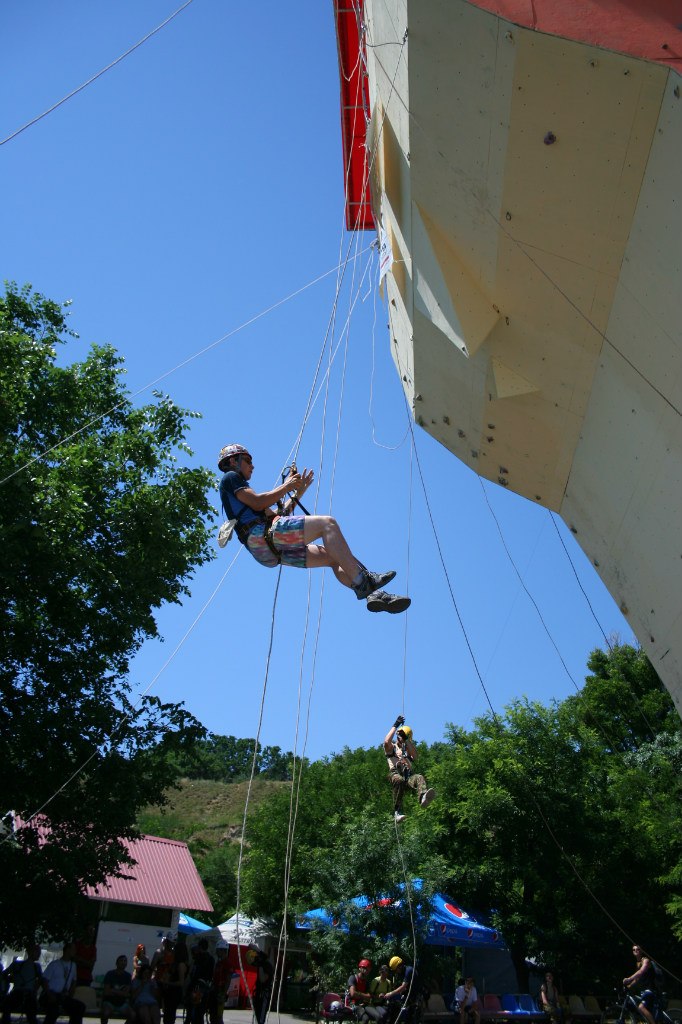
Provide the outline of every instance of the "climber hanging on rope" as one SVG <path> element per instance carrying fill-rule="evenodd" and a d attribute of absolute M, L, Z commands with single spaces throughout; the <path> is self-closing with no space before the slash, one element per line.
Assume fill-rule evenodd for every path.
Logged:
<path fill-rule="evenodd" d="M 369 611 L 399 613 L 406 610 L 412 601 L 409 597 L 393 595 L 380 589 L 395 577 L 396 572 L 374 573 L 369 571 L 352 553 L 335 519 L 329 516 L 292 514 L 301 497 L 313 481 L 313 471 L 306 469 L 301 473 L 292 465 L 281 485 L 269 491 L 257 493 L 248 485 L 254 469 L 252 455 L 240 444 L 229 444 L 219 452 L 218 468 L 224 474 L 219 485 L 223 508 L 229 520 L 236 520 L 234 528 L 240 541 L 260 564 L 272 568 L 280 564 L 303 568 L 330 567 L 339 581 L 354 591 L 357 599 L 365 599 Z M 274 512 L 271 507 L 278 502 L 278 511 Z M 321 544 L 311 543 L 320 538 Z"/>
<path fill-rule="evenodd" d="M 384 751 L 389 765 L 389 777 L 393 793 L 395 822 L 401 822 L 406 818 L 402 811 L 403 798 L 407 787 L 416 790 L 420 805 L 424 807 L 428 806 L 435 796 L 435 791 L 427 786 L 424 776 L 413 773 L 412 765 L 418 754 L 412 739 L 412 729 L 405 725 L 405 718 L 400 714 L 384 739 Z"/>

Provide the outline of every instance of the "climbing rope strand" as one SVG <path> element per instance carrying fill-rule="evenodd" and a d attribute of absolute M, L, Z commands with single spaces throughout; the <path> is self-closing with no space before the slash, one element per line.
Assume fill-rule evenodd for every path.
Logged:
<path fill-rule="evenodd" d="M 294 756 L 294 781 L 290 797 L 288 830 L 284 871 L 284 911 L 278 946 L 278 963 L 280 949 L 283 944 L 285 957 L 288 939 L 287 922 L 293 853 L 303 771 L 303 762 L 296 774 L 296 761 Z M 354 259 L 349 290 L 349 311 L 338 343 L 345 337 L 344 358 L 341 373 L 341 385 L 338 405 L 337 428 L 330 483 L 330 512 L 333 502 L 334 483 L 339 444 L 340 428 L 347 361 L 347 354 L 351 315 L 364 280 L 364 272 L 354 298 L 354 287 L 357 265 Z M 298 750 L 298 744 L 304 659 L 310 606 L 311 578 L 309 571 L 305 629 L 300 661 L 295 741 L 294 752 Z M 321 481 L 324 456 L 329 388 L 333 355 L 330 343 L 322 419 L 323 428 L 321 434 L 319 458 Z M 316 664 L 324 595 L 324 576 L 320 592 L 317 627 L 313 659 Z M 314 679 L 313 674 L 309 691 L 306 725 L 305 744 L 307 746 L 308 727 Z M 356 249 L 359 242 L 356 233 Z"/>
<path fill-rule="evenodd" d="M 406 592 L 409 597 L 411 544 L 412 524 L 413 488 L 413 472 L 414 444 L 412 439 L 410 446 L 408 497 L 408 524 L 406 552 Z M 408 635 L 408 616 L 404 615 L 403 668 L 401 713 L 404 717 L 405 711 L 405 702 L 407 667 Z"/>
<path fill-rule="evenodd" d="M 86 81 L 63 97 L 56 103 L 0 141 L 0 145 L 4 145 L 47 116 L 64 104 L 121 62 L 132 53 L 165 27 L 189 6 L 194 0 L 187 0 L 160 24 L 113 61 L 92 76 Z"/>
<path fill-rule="evenodd" d="M 580 690 L 578 684 L 570 671 L 562 654 L 548 627 L 540 609 L 535 599 L 526 584 L 519 570 L 507 544 L 498 519 L 489 500 L 488 494 L 481 477 L 477 473 L 477 478 L 481 487 L 486 504 L 497 529 L 503 548 L 520 584 L 535 609 L 541 624 L 561 663 L 566 674 L 578 693 Z"/>
<path fill-rule="evenodd" d="M 343 221 L 339 242 L 339 267 L 333 304 L 310 391 L 301 429 L 289 457 L 297 457 L 305 426 L 323 386 L 325 394 L 322 413 L 322 424 L 318 462 L 319 468 L 314 507 L 317 508 L 323 472 L 327 415 L 331 370 L 339 344 L 333 350 L 333 344 L 339 300 L 353 240 L 352 235 L 347 251 L 345 261 L 340 261 L 343 244 Z M 306 613 L 303 638 L 301 648 L 294 747 L 292 787 L 289 804 L 289 816 L 285 852 L 284 875 L 284 910 L 277 949 L 275 973 L 280 965 L 280 956 L 285 960 L 288 941 L 287 922 L 292 861 L 303 764 L 296 773 L 296 759 L 300 722 L 303 671 L 310 610 L 311 576 L 309 571 L 308 578 Z M 354 231 L 356 250 L 349 293 L 349 312 L 341 336 L 348 333 L 351 313 L 357 300 L 352 298 L 358 251 L 358 233 Z M 329 344 L 327 369 L 317 394 L 313 396 L 328 339 Z M 315 645 L 314 661 L 316 661 L 324 588 L 323 577 L 318 614 L 318 627 Z M 278 1008 L 280 1007 L 284 972 L 280 972 L 280 981 L 278 993 Z M 338 428 L 331 489 L 333 494 L 333 479 L 338 448 Z M 307 723 L 309 719 L 312 685 L 312 679 L 308 702 Z M 268 1013 L 272 1008 L 275 991 L 273 985 Z M 307 743 L 308 729 L 307 724 L 304 749 Z M 349 160 L 346 176 L 351 168 Z"/>
<path fill-rule="evenodd" d="M 570 565 L 578 585 L 583 595 L 591 613 L 604 638 L 605 643 L 612 653 L 614 649 L 597 616 L 579 577 L 576 567 L 560 532 L 554 514 L 548 509 L 548 514 L 554 526 L 555 530 L 567 559 Z M 652 740 L 654 740 L 656 734 L 653 726 L 648 718 L 636 693 L 633 685 L 629 682 L 630 692 L 639 712 L 649 731 Z"/>
<path fill-rule="evenodd" d="M 566 861 L 586 892 L 613 925 L 629 942 L 633 941 L 628 932 L 607 909 L 581 873 L 569 853 L 565 850 L 548 821 L 535 792 L 535 784 L 523 765 L 519 765 L 526 781 L 526 791 L 534 807 L 545 826 L 547 832 L 562 858 Z M 433 533 L 453 605 L 477 674 L 490 709 L 492 719 L 497 727 L 501 729 L 501 723 L 485 686 L 460 614 L 449 579 L 428 498 L 417 447 L 415 442 L 415 457 Z M 409 407 L 403 390 L 403 395 L 411 433 L 414 442 L 414 432 Z M 673 972 L 665 968 L 674 980 L 679 980 Z"/>
<path fill-rule="evenodd" d="M 539 265 L 490 210 L 485 211 L 562 296 L 565 300 L 631 367 L 643 380 L 679 414 L 679 410 L 656 387 L 618 348 L 564 292 L 545 270 Z M 532 780 L 527 777 L 529 795 L 545 826 L 548 833 L 562 856 L 568 863 L 585 890 L 618 931 L 631 941 L 632 939 L 618 921 L 613 917 L 582 876 L 571 857 L 564 850 L 550 825 L 535 795 Z M 415 445 L 415 456 L 428 512 L 450 595 L 476 672 L 480 681 L 494 721 L 499 725 L 499 721 L 484 684 L 458 609 L 442 554 L 424 482 L 418 451 Z M 411 119 L 428 139 L 429 136 L 398 94 L 399 99 Z M 414 444 L 414 435 L 410 411 L 403 391 L 409 427 Z M 436 146 L 436 151 L 450 167 L 450 162 Z M 381 63 L 379 56 L 375 55 L 378 63 L 386 75 L 386 70 Z M 459 174 L 458 168 L 450 168 Z M 669 972 L 672 977 L 678 980 L 673 973 Z"/>
<path fill-rule="evenodd" d="M 219 591 L 241 552 L 241 547 L 226 569 L 217 585 L 177 645 L 161 667 L 138 697 L 133 706 L 133 712 L 139 708 L 143 699 L 152 688 L 183 646 L 213 601 Z M 53 794 L 25 819 L 24 825 L 28 825 L 48 807 L 56 797 L 68 788 L 96 757 L 103 742 L 114 743 L 118 735 L 128 722 L 132 720 L 133 714 L 129 713 L 123 717 L 107 739 L 101 742 L 86 759 Z M 10 838 L 9 834 L 1 840 L 0 844 Z"/>
<path fill-rule="evenodd" d="M 242 959 L 239 926 L 239 917 L 241 898 L 241 875 L 242 869 L 247 816 L 256 769 L 267 687 L 273 646 L 277 603 L 283 566 L 279 564 L 273 600 L 269 638 L 260 703 L 258 720 L 253 755 L 242 820 L 242 829 L 237 869 L 236 888 L 236 926 L 239 969 L 244 977 L 244 965 Z M 247 988 L 249 1003 L 255 1017 L 255 1008 L 251 991 Z"/>
<path fill-rule="evenodd" d="M 319 373 L 315 379 L 317 390 L 309 400 L 306 409 L 303 421 L 295 442 L 291 447 L 286 461 L 289 461 L 297 455 L 305 428 L 310 417 L 324 388 L 327 375 L 329 371 L 329 366 L 322 376 L 322 380 L 318 381 Z M 330 362 L 330 366 L 333 365 L 342 342 L 343 334 L 334 348 Z M 359 290 L 353 304 L 353 310 L 359 296 Z M 323 351 L 318 362 L 318 370 L 323 355 Z M 368 251 L 366 248 L 363 253 Z M 371 255 L 369 259 L 371 262 Z"/>
<path fill-rule="evenodd" d="M 342 214 L 341 227 L 339 237 L 337 277 L 334 301 L 331 309 L 324 340 L 326 345 L 327 339 L 334 336 L 337 309 L 341 290 L 346 271 L 354 237 L 356 235 L 357 221 L 349 237 L 345 260 L 340 258 L 343 250 L 344 228 L 344 218 Z M 311 388 L 300 431 L 294 447 L 293 459 L 297 459 L 300 445 L 311 409 L 311 403 L 316 384 L 316 379 L 314 379 Z M 344 194 L 348 195 L 348 187 L 351 168 L 350 152 L 347 157 L 344 179 Z M 353 115 L 352 130 L 355 130 L 358 107 L 358 91 L 361 87 L 359 76 L 358 78 Z M 321 364 L 325 345 L 323 345 L 319 366 Z"/>
<path fill-rule="evenodd" d="M 400 442 L 396 445 L 387 445 L 377 440 L 376 433 L 376 426 L 373 413 L 373 399 L 374 389 L 376 342 L 375 335 L 376 331 L 377 311 L 377 298 L 379 287 L 378 281 L 380 273 L 380 261 L 377 261 L 377 283 L 374 290 L 374 300 L 372 330 L 372 341 L 371 348 L 372 356 L 369 395 L 368 413 L 372 427 L 372 440 L 375 445 L 389 451 L 394 451 L 399 449 L 404 443 L 409 433 L 409 428 L 407 428 Z"/>
<path fill-rule="evenodd" d="M 481 477 L 477 477 L 482 490 L 488 509 L 497 529 L 503 548 L 520 584 L 535 610 L 542 626 L 576 692 L 580 694 L 580 688 L 568 667 L 551 632 L 548 627 L 537 602 L 531 593 L 518 568 L 507 543 L 496 514 L 490 502 L 487 490 Z M 610 735 L 601 723 L 593 718 L 592 723 L 600 734 L 607 746 L 615 750 L 618 744 L 614 736 Z M 651 736 L 653 740 L 654 735 L 652 730 Z"/>
<path fill-rule="evenodd" d="M 281 299 L 269 306 L 180 362 L 173 367 L 135 391 L 102 413 L 92 418 L 79 428 L 61 439 L 56 443 L 35 456 L 0 480 L 0 487 L 20 473 L 26 470 L 93 426 L 100 422 L 126 404 L 152 388 L 178 371 L 231 338 L 278 308 L 297 297 L 332 274 L 338 271 L 340 264 L 331 268 Z M 358 255 L 364 255 L 372 246 L 367 246 Z M 347 256 L 344 264 L 348 263 L 349 256 Z"/>
<path fill-rule="evenodd" d="M 365 159 L 361 193 L 363 195 L 373 167 L 387 114 L 388 109 L 407 38 L 406 30 L 396 64 L 396 68 L 390 88 L 389 95 L 370 160 Z M 329 322 L 327 333 L 329 332 L 335 319 L 337 303 L 341 285 L 347 264 L 353 237 L 359 226 L 360 209 L 358 209 L 356 220 L 347 250 L 340 281 L 337 279 L 336 296 Z M 308 405 L 304 414 L 302 426 L 294 448 L 294 460 L 296 459 L 305 427 L 310 411 L 310 404 L 315 385 L 313 384 L 310 395 Z M 349 158 L 346 173 L 346 187 L 350 170 L 350 156 Z M 358 104 L 355 104 L 355 116 L 357 116 Z"/>

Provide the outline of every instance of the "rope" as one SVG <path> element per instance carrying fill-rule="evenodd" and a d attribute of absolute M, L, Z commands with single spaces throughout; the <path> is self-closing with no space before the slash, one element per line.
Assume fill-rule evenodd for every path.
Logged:
<path fill-rule="evenodd" d="M 617 930 L 632 944 L 635 940 L 614 917 L 602 902 L 579 871 L 572 857 L 564 849 L 554 832 L 535 794 L 534 782 L 521 766 L 526 782 L 526 790 L 549 835 L 559 852 L 583 887 L 585 891 Z M 415 456 L 431 526 L 451 598 L 470 656 L 484 693 L 495 725 L 501 729 L 501 724 L 484 683 L 456 602 L 445 564 L 440 543 L 432 514 L 419 458 L 418 450 L 415 443 Z M 414 430 L 406 397 L 401 387 L 411 434 L 414 443 Z M 671 977 L 679 980 L 674 973 L 668 971 Z M 396 352 L 399 368 L 400 361 Z"/>
<path fill-rule="evenodd" d="M 177 371 L 223 343 L 243 330 L 339 270 L 340 264 L 330 269 L 248 319 L 222 336 L 180 362 L 156 378 L 135 391 L 100 415 L 92 418 L 77 430 L 66 436 L 52 446 L 46 449 L 0 480 L 1 486 L 79 435 L 146 391 L 154 387 Z M 372 246 L 367 246 L 357 256 L 364 255 Z M 351 257 L 347 256 L 345 262 L 346 264 Z"/>
<path fill-rule="evenodd" d="M 377 297 L 379 285 L 378 280 L 374 292 L 374 301 L 372 331 L 372 365 L 370 379 L 369 398 L 368 413 L 372 426 L 372 440 L 375 445 L 389 451 L 394 451 L 402 447 L 409 433 L 409 428 L 407 428 L 400 442 L 396 445 L 391 446 L 378 441 L 376 437 L 376 426 L 373 414 L 373 400 L 375 369 L 375 359 L 376 341 L 375 337 L 377 314 Z M 380 265 L 377 267 L 377 280 L 380 272 Z"/>
<path fill-rule="evenodd" d="M 177 645 L 133 705 L 133 711 L 140 707 L 141 702 L 176 656 L 214 599 L 241 552 L 240 547 L 208 599 Z M 34 811 L 29 816 L 24 823 L 28 825 L 50 805 L 54 799 L 66 789 L 87 767 L 97 755 L 104 741 L 100 741 L 91 754 L 69 777 L 60 787 Z M 107 742 L 114 743 L 120 731 L 133 717 L 131 713 L 122 717 L 118 725 L 107 738 Z M 9 838 L 8 834 L 0 842 L 5 842 Z"/>
<path fill-rule="evenodd" d="M 239 927 L 239 914 L 241 890 L 241 876 L 247 816 L 256 768 L 262 724 L 274 635 L 276 609 L 283 566 L 279 564 L 272 608 L 269 640 L 261 696 L 258 721 L 251 768 L 243 814 L 242 829 L 237 870 L 236 889 L 236 926 L 239 969 L 244 977 L 244 966 L 241 953 L 241 945 Z M 255 1017 L 255 1008 L 251 991 L 247 988 L 249 1003 Z"/>
<path fill-rule="evenodd" d="M 80 92 L 122 61 L 168 24 L 193 2 L 191 0 L 187 0 L 182 5 L 160 24 L 113 61 L 65 96 L 46 110 L 22 126 L 0 141 L 0 145 L 4 145 L 47 116 Z"/>

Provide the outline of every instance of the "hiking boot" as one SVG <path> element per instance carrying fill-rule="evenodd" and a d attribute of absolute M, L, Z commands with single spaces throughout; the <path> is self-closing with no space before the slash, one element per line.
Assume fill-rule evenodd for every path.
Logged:
<path fill-rule="evenodd" d="M 368 570 L 363 570 L 361 582 L 352 588 L 358 599 L 365 599 L 371 594 L 391 581 L 396 575 L 396 571 L 390 571 L 383 573 L 374 573 Z"/>
<path fill-rule="evenodd" d="M 377 590 L 367 598 L 367 607 L 370 612 L 379 612 L 383 611 L 395 614 L 405 612 L 412 602 L 409 597 L 394 595 L 381 590 Z"/>
<path fill-rule="evenodd" d="M 406 815 L 401 812 L 396 810 L 394 814 L 394 819 L 396 823 L 399 823 L 405 820 L 406 816 Z"/>
<path fill-rule="evenodd" d="M 426 807 L 431 803 L 435 796 L 435 789 L 429 788 L 420 796 L 420 803 L 422 807 Z"/>

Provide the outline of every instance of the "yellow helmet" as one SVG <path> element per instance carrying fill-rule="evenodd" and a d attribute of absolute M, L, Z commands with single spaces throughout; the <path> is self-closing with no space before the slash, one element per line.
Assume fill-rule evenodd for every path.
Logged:
<path fill-rule="evenodd" d="M 407 725 L 402 725 L 398 731 L 400 733 L 404 736 L 405 739 L 410 740 L 412 739 L 412 728 Z"/>
<path fill-rule="evenodd" d="M 394 971 L 402 965 L 403 961 L 401 957 L 397 956 L 393 956 L 389 961 L 389 966 L 392 971 Z"/>

